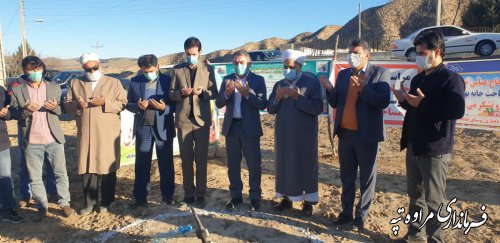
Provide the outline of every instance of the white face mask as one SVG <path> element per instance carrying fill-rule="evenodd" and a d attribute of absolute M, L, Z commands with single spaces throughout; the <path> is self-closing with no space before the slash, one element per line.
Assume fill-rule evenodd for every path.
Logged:
<path fill-rule="evenodd" d="M 102 71 L 99 70 L 95 71 L 91 73 L 90 72 L 86 72 L 86 76 L 90 81 L 94 82 L 98 81 L 101 77 L 101 72 Z"/>
<path fill-rule="evenodd" d="M 432 64 L 433 63 L 429 62 L 429 56 L 416 56 L 416 64 L 418 67 L 419 68 L 425 71 L 430 69 L 431 67 L 432 69 Z"/>
<path fill-rule="evenodd" d="M 351 67 L 352 68 L 354 69 L 359 67 L 361 64 L 361 58 L 360 54 L 350 53 L 348 57 L 348 62 Z"/>

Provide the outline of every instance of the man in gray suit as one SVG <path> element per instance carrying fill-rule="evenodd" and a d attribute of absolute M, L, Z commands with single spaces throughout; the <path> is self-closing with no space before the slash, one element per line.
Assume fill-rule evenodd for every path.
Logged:
<path fill-rule="evenodd" d="M 222 132 L 226 139 L 226 148 L 231 197 L 230 201 L 226 203 L 225 207 L 228 211 L 235 209 L 237 205 L 242 203 L 242 192 L 243 186 L 240 173 L 241 165 L 242 151 L 246 160 L 249 173 L 249 180 L 250 188 L 249 193 L 251 203 L 250 210 L 253 211 L 259 210 L 260 206 L 261 192 L 261 161 L 260 138 L 263 134 L 261 124 L 259 111 L 265 109 L 267 104 L 266 97 L 266 89 L 265 82 L 263 77 L 255 74 L 250 71 L 251 61 L 248 51 L 240 50 L 234 53 L 233 58 L 234 73 L 225 77 L 221 85 L 220 92 L 216 100 L 216 104 L 218 108 L 226 107 Z"/>
<path fill-rule="evenodd" d="M 48 215 L 48 201 L 42 178 L 42 171 L 45 154 L 53 169 L 56 180 L 56 186 L 59 197 L 59 204 L 63 210 L 66 217 L 72 216 L 75 212 L 70 206 L 69 180 L 67 174 L 64 147 L 64 134 L 60 126 L 59 115 L 61 115 L 61 108 L 60 104 L 61 90 L 58 84 L 47 81 L 42 77 L 45 67 L 43 63 L 38 57 L 32 56 L 28 56 L 22 60 L 22 68 L 28 80 L 19 86 L 12 88 L 11 107 L 11 115 L 13 119 L 18 120 L 18 124 L 21 129 L 23 141 L 19 146 L 23 146 L 32 188 L 32 193 L 34 198 L 37 202 L 38 213 L 36 214 L 35 221 L 41 221 Z"/>
<path fill-rule="evenodd" d="M 342 185 L 342 194 L 341 198 L 342 212 L 334 224 L 338 226 L 350 225 L 354 223 L 354 227 L 360 229 L 364 229 L 364 222 L 367 216 L 369 207 L 374 196 L 376 180 L 376 160 L 378 149 L 378 143 L 384 140 L 383 110 L 390 104 L 390 72 L 384 68 L 372 65 L 368 60 L 370 55 L 368 45 L 365 40 L 355 40 L 350 43 L 348 61 L 351 67 L 340 71 L 337 77 L 335 87 L 322 76 L 321 83 L 326 88 L 328 101 L 332 107 L 337 109 L 334 127 L 334 135 L 339 136 L 339 152 L 340 174 Z M 360 170 L 360 186 L 361 196 L 356 208 L 355 218 L 353 222 L 353 208 L 355 197 L 355 188 L 358 166 Z"/>
<path fill-rule="evenodd" d="M 185 41 L 184 46 L 186 58 L 186 62 L 176 65 L 173 70 L 169 93 L 169 97 L 171 101 L 175 102 L 176 107 L 175 114 L 175 125 L 178 130 L 178 139 L 183 173 L 184 199 L 182 203 L 186 205 L 194 203 L 196 198 L 197 206 L 201 208 L 205 207 L 205 197 L 207 185 L 207 163 L 210 127 L 212 124 L 212 113 L 210 101 L 215 99 L 218 93 L 213 68 L 201 61 L 201 42 L 195 37 L 190 37 Z M 195 160 L 196 164 L 196 187 L 193 182 L 194 176 L 193 161 Z"/>

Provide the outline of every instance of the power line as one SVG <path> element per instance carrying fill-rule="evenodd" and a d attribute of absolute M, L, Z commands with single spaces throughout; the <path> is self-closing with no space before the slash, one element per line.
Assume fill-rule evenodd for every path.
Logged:
<path fill-rule="evenodd" d="M 129 13 L 123 12 L 106 12 L 105 16 L 113 16 L 120 15 L 118 16 L 131 15 L 142 15 L 146 14 L 153 15 L 183 12 L 193 12 L 193 6 L 185 7 L 176 7 L 170 7 L 165 9 L 157 8 L 149 10 L 144 10 L 140 11 L 136 10 Z M 71 17 L 58 20 L 52 23 L 44 24 L 43 28 L 66 22 L 73 19 L 80 18 L 96 16 L 100 16 L 99 13 L 118 8 L 127 4 L 130 5 L 135 0 L 131 0 L 119 4 L 113 5 L 109 7 L 95 11 L 89 12 L 84 14 L 74 15 L 66 15 Z M 235 6 L 234 4 L 230 5 L 226 4 L 217 6 L 218 5 L 211 4 L 212 7 L 203 7 L 207 5 L 201 5 L 197 7 L 196 11 L 211 12 L 209 11 L 219 10 L 237 7 L 243 7 L 255 4 L 258 0 L 254 0 L 252 1 L 240 2 Z M 288 3 L 292 1 L 298 1 L 296 0 L 283 0 L 285 1 L 273 2 L 273 4 L 284 2 Z M 261 2 L 269 2 L 265 0 L 261 0 Z"/>
<path fill-rule="evenodd" d="M 81 34 L 80 32 L 70 25 L 66 23 L 63 23 L 67 28 L 71 30 L 77 34 Z M 33 1 L 32 3 L 34 3 L 38 6 L 42 6 L 40 5 L 39 5 L 37 1 Z M 49 13 L 53 14 L 54 12 L 51 11 L 53 10 L 49 10 Z"/>
<path fill-rule="evenodd" d="M 54 22 L 50 24 L 46 24 L 44 27 L 50 26 L 73 19 L 81 17 L 85 17 L 90 16 L 87 14 L 81 14 L 83 15 L 79 15 L 69 18 L 68 18 Z M 97 12 L 103 12 L 107 10 L 110 10 L 121 5 L 122 4 L 117 4 L 119 5 L 114 5 L 106 9 L 104 9 Z M 129 3 L 134 1 L 135 0 L 130 0 L 124 3 Z"/>
<path fill-rule="evenodd" d="M 85 14 L 78 15 L 63 19 L 54 22 L 49 24 L 45 24 L 44 27 L 46 27 L 65 22 L 73 19 L 85 17 L 98 16 L 97 13 L 100 13 L 120 6 L 122 5 L 118 4 L 102 10 Z M 180 9 L 170 8 L 171 11 L 153 10 L 154 12 L 143 12 L 141 13 L 137 11 L 129 13 L 133 15 L 148 14 L 152 15 L 155 14 L 164 14 L 174 12 L 185 12 L 181 10 L 183 10 L 191 12 L 193 8 L 188 8 Z M 197 11 L 209 11 L 225 9 L 234 7 L 232 6 L 219 6 L 221 7 L 211 8 L 201 8 Z M 121 16 L 126 15 L 128 14 L 122 13 L 111 13 L 107 12 L 105 16 L 114 16 L 118 15 Z M 245 5 L 241 5 L 240 3 L 240 6 L 246 6 L 250 4 L 254 4 L 255 0 L 254 1 L 250 1 Z M 284 2 L 289 2 L 292 0 L 284 0 L 286 1 L 281 1 Z M 132 0 L 128 2 L 132 2 L 134 0 Z"/>
<path fill-rule="evenodd" d="M 172 6 L 171 4 L 168 6 L 148 5 L 151 9 L 126 9 L 122 10 L 116 9 L 115 11 L 107 12 L 106 11 L 106 15 L 111 15 L 142 14 L 161 14 L 186 10 L 193 11 L 193 6 L 189 5 L 190 6 Z M 204 11 L 208 10 L 221 9 L 243 7 L 249 5 L 253 5 L 259 1 L 254 0 L 250 1 L 241 1 L 237 3 L 232 2 L 228 3 L 220 4 L 216 4 L 208 3 L 209 4 L 196 5 L 196 11 Z M 62 11 L 65 13 L 58 13 L 49 16 L 75 16 L 74 8 L 72 8 L 71 11 Z M 101 11 L 97 11 L 95 12 L 89 12 L 88 14 L 84 14 L 84 16 L 98 16 Z M 38 12 L 33 13 L 40 13 L 44 10 L 38 10 Z M 269 1 L 263 0 L 259 0 L 262 2 L 267 2 Z M 283 2 L 289 2 L 288 0 Z M 205 0 L 204 3 L 207 3 Z"/>
<path fill-rule="evenodd" d="M 56 10 L 81 12 L 81 10 L 95 10 L 97 6 L 94 6 L 87 4 L 75 7 L 76 6 L 68 6 L 66 1 L 60 4 L 54 3 L 54 1 L 50 1 L 50 4 L 47 4 L 38 8 L 34 8 L 33 10 L 45 11 L 47 9 Z M 162 1 L 152 4 L 149 1 L 146 5 L 143 1 L 135 1 L 131 2 L 124 2 L 117 5 L 128 6 L 148 7 L 150 6 L 154 8 L 161 7 L 170 6 L 175 5 L 170 2 L 166 1 Z M 188 6 L 191 8 L 196 7 L 201 6 L 194 3 L 207 3 L 207 0 L 195 0 L 197 1 L 192 0 L 192 1 L 181 1 L 182 6 Z M 102 5 L 102 1 L 98 4 Z M 120 7 L 122 6 L 117 6 Z"/>
<path fill-rule="evenodd" d="M 97 42 L 96 45 L 92 45 L 90 46 L 96 48 L 96 52 L 94 53 L 99 54 L 99 49 L 105 46 L 101 45 L 99 45 L 99 42 Z"/>
<path fill-rule="evenodd" d="M 12 24 L 14 19 L 17 15 L 19 10 L 19 6 L 18 6 L 11 19 L 8 25 L 7 26 L 7 27 L 3 32 L 4 35 L 10 28 Z"/>

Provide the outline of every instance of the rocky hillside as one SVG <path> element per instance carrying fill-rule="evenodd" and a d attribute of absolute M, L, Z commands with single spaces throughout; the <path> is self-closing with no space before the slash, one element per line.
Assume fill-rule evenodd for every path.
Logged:
<path fill-rule="evenodd" d="M 362 38 L 368 41 L 372 47 L 381 50 L 390 50 L 391 42 L 405 36 L 420 28 L 435 25 L 436 0 L 394 0 L 384 5 L 367 9 L 362 12 Z M 332 49 L 336 39 L 339 35 L 339 48 L 346 48 L 350 40 L 358 38 L 358 16 L 355 16 L 343 26 L 333 25 L 327 25 L 315 32 L 308 32 L 302 33 L 290 39 L 284 39 L 277 37 L 268 38 L 258 42 L 251 42 L 232 49 L 218 50 L 204 55 L 211 63 L 231 61 L 231 54 L 240 49 L 250 50 L 269 49 L 278 49 L 282 46 L 293 44 L 297 47 L 307 47 L 315 49 Z M 482 0 L 442 0 L 442 11 L 441 24 L 449 24 L 462 25 L 462 17 L 472 2 Z M 134 72 L 138 70 L 135 59 L 118 58 L 108 60 L 105 66 L 107 73 L 118 73 L 122 71 L 130 71 Z M 184 53 L 175 53 L 160 57 L 160 65 L 172 65 L 184 61 Z M 78 69 L 79 65 L 76 59 L 54 60 L 58 64 L 67 63 L 62 70 Z"/>
<path fill-rule="evenodd" d="M 133 58 L 112 58 L 108 59 L 101 59 L 101 68 L 104 73 L 120 73 L 125 70 L 130 70 L 137 71 L 137 59 Z M 48 69 L 63 70 L 81 70 L 81 65 L 78 58 L 68 59 L 44 58 L 44 62 L 46 63 Z"/>
<path fill-rule="evenodd" d="M 239 47 L 229 50 L 220 50 L 209 53 L 204 56 L 211 62 L 226 62 L 231 60 L 231 54 L 240 49 L 250 50 L 273 49 L 278 49 L 281 45 L 286 44 L 309 43 L 320 40 L 326 40 L 332 36 L 342 26 L 332 25 L 328 25 L 313 33 L 309 32 L 302 33 L 288 40 L 276 37 L 266 39 L 259 42 L 251 42 Z M 183 53 L 177 53 L 164 56 L 160 58 L 160 65 L 168 65 L 178 63 L 183 61 L 184 59 Z"/>
<path fill-rule="evenodd" d="M 416 30 L 425 27 L 435 25 L 436 21 L 435 12 L 436 14 L 436 0 L 392 0 L 394 1 L 381 6 L 368 9 L 361 13 L 362 19 L 362 38 L 368 41 L 370 45 L 378 49 L 389 50 L 392 40 L 407 36 Z M 473 0 L 442 0 L 442 8 L 441 25 L 452 24 L 462 26 L 462 17 L 465 12 Z M 335 35 L 324 41 L 327 43 L 334 43 L 337 33 L 339 36 L 339 48 L 347 48 L 349 41 L 358 37 L 358 15 L 349 20 Z M 460 8 L 458 2 L 462 2 Z"/>
<path fill-rule="evenodd" d="M 367 9 L 362 12 L 362 38 L 368 41 L 373 48 L 380 50 L 390 50 L 392 41 L 406 36 L 419 28 L 435 25 L 436 0 L 394 0 L 384 5 Z M 333 49 L 338 34 L 339 38 L 339 48 L 346 48 L 351 40 L 356 39 L 358 35 L 358 16 L 356 15 L 343 26 L 332 25 L 328 25 L 313 33 L 308 32 L 299 34 L 293 38 L 288 40 L 276 37 L 263 40 L 259 42 L 252 42 L 230 50 L 220 50 L 206 54 L 206 58 L 212 62 L 225 62 L 231 60 L 231 54 L 238 49 L 252 50 L 267 49 L 277 49 L 284 44 L 293 44 L 297 47 L 307 47 L 317 49 Z M 462 16 L 472 2 L 478 0 L 442 0 L 442 8 L 441 24 L 452 24 L 462 26 Z M 162 65 L 178 63 L 183 61 L 183 57 L 182 52 L 161 57 L 161 61 Z"/>

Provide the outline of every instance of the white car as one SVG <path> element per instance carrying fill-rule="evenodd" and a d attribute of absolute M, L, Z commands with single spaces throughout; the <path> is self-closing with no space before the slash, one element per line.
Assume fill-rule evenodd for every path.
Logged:
<path fill-rule="evenodd" d="M 413 44 L 414 38 L 420 34 L 432 31 L 440 32 L 443 34 L 445 43 L 445 54 L 458 53 L 474 53 L 481 56 L 491 56 L 500 44 L 500 33 L 474 33 L 459 27 L 451 25 L 444 25 L 442 26 L 435 26 L 423 28 L 416 31 L 404 38 L 399 40 L 395 40 L 392 44 L 392 52 L 391 54 L 393 58 L 405 58 L 410 61 L 415 60 L 415 49 Z"/>

